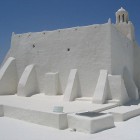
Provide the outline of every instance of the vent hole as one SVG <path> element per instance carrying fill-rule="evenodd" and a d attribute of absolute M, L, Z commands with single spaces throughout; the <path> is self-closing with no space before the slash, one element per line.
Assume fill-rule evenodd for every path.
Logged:
<path fill-rule="evenodd" d="M 67 48 L 67 51 L 70 51 L 70 48 Z"/>
<path fill-rule="evenodd" d="M 34 43 L 32 47 L 35 48 L 35 44 Z"/>

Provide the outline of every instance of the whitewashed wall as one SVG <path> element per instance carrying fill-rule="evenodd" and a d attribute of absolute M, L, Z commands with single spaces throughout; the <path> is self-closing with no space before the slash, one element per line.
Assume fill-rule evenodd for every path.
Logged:
<path fill-rule="evenodd" d="M 123 75 L 124 68 L 127 68 L 131 76 L 133 77 L 133 55 L 134 45 L 132 41 L 127 38 L 127 37 L 117 30 L 115 26 L 112 26 L 111 29 L 111 47 L 112 45 L 111 50 L 111 67 L 112 75 L 119 75 L 119 74 Z"/>
<path fill-rule="evenodd" d="M 140 47 L 135 47 L 134 50 L 134 74 L 135 72 L 134 76 L 136 84 L 140 92 Z"/>
<path fill-rule="evenodd" d="M 18 74 L 19 78 L 27 65 L 32 64 L 36 64 L 36 70 L 39 83 L 40 92 L 42 92 L 44 87 L 44 77 L 45 73 L 50 72 L 59 72 L 60 80 L 63 92 L 64 92 L 69 74 L 71 69 L 78 69 L 79 80 L 80 80 L 82 96 L 93 96 L 94 91 L 97 81 L 99 74 L 100 69 L 105 69 L 111 72 L 111 53 L 110 34 L 111 24 L 104 24 L 102 25 L 95 25 L 84 27 L 78 27 L 66 29 L 51 31 L 47 31 L 35 33 L 30 33 L 13 35 L 12 38 L 11 48 L 8 53 L 5 59 L 11 56 L 16 58 Z"/>

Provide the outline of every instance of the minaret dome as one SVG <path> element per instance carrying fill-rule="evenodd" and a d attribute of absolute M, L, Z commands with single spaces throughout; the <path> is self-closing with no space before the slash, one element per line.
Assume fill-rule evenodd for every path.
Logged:
<path fill-rule="evenodd" d="M 128 13 L 125 9 L 121 7 L 116 13 L 116 21 L 117 25 L 119 23 L 128 23 L 129 19 Z"/>

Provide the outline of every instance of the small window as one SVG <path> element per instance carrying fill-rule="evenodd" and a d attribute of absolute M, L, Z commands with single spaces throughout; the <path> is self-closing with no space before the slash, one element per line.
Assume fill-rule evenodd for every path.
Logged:
<path fill-rule="evenodd" d="M 120 21 L 120 14 L 119 16 L 119 23 Z"/>
<path fill-rule="evenodd" d="M 70 48 L 67 48 L 67 51 L 70 51 Z"/>
<path fill-rule="evenodd" d="M 124 13 L 122 16 L 122 17 L 124 23 Z"/>
<path fill-rule="evenodd" d="M 32 47 L 35 48 L 35 44 L 34 43 Z"/>

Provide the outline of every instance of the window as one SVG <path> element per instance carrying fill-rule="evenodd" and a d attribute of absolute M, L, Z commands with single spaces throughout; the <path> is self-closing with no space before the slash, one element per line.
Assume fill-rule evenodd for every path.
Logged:
<path fill-rule="evenodd" d="M 35 48 L 35 44 L 34 43 L 32 47 Z"/>
<path fill-rule="evenodd" d="M 120 14 L 119 16 L 119 23 L 120 21 Z"/>
<path fill-rule="evenodd" d="M 122 17 L 124 23 L 124 13 L 122 16 Z"/>

